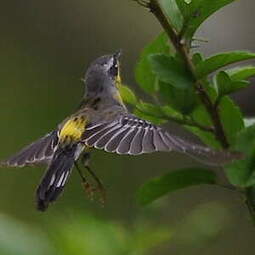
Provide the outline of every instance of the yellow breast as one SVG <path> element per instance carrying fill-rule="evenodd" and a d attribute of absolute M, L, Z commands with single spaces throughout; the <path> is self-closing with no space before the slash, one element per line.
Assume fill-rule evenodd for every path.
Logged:
<path fill-rule="evenodd" d="M 113 96 L 116 101 L 117 101 L 122 105 L 124 105 L 124 103 L 119 91 L 119 90 L 122 85 L 120 75 L 118 75 L 116 79 L 116 85 L 117 89 L 114 94 Z"/>
<path fill-rule="evenodd" d="M 86 121 L 84 117 L 83 116 L 81 117 L 76 117 L 69 120 L 65 123 L 60 132 L 59 135 L 60 142 L 64 142 L 68 140 L 73 141 L 79 141 L 81 137 L 85 130 L 86 125 Z"/>

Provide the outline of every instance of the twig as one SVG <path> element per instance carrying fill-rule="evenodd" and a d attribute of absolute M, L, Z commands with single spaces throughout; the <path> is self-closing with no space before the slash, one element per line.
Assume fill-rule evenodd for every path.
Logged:
<path fill-rule="evenodd" d="M 210 42 L 209 41 L 208 39 L 202 38 L 193 37 L 192 40 L 192 41 L 196 41 L 206 43 Z"/>
<path fill-rule="evenodd" d="M 134 0 L 132 1 L 136 2 L 143 7 L 148 8 L 149 2 L 145 0 Z"/>
<path fill-rule="evenodd" d="M 177 52 L 179 52 L 185 62 L 187 68 L 193 76 L 194 81 L 194 86 L 199 96 L 201 101 L 204 105 L 210 115 L 215 131 L 215 135 L 217 139 L 221 144 L 224 149 L 227 149 L 229 146 L 220 118 L 217 107 L 215 107 L 210 97 L 204 87 L 201 81 L 197 79 L 196 75 L 195 68 L 189 55 L 189 48 L 185 42 L 178 34 L 171 24 L 169 22 L 162 10 L 160 5 L 157 0 L 151 0 L 148 7 L 158 20 L 168 35 Z"/>

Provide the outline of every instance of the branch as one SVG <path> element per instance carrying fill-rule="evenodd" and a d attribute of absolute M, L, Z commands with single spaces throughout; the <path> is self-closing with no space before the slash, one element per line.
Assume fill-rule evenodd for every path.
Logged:
<path fill-rule="evenodd" d="M 136 2 L 143 7 L 148 8 L 149 8 L 149 2 L 145 0 L 131 0 L 135 2 Z"/>
<path fill-rule="evenodd" d="M 194 87 L 198 94 L 202 103 L 203 103 L 207 110 L 210 115 L 211 119 L 213 123 L 214 133 L 216 138 L 221 144 L 224 149 L 228 149 L 230 145 L 227 140 L 220 117 L 218 110 L 218 105 L 213 102 L 208 94 L 202 81 L 198 79 L 196 74 L 195 67 L 193 63 L 189 54 L 189 42 L 185 42 L 180 33 L 179 35 L 165 15 L 158 1 L 159 0 L 150 0 L 150 1 L 147 7 L 153 13 L 160 23 L 166 32 L 176 50 L 182 57 L 185 62 L 187 68 L 191 73 L 195 81 Z M 254 188 L 245 188 L 246 203 L 248 208 L 254 224 L 255 224 L 255 203 L 254 199 L 255 192 Z"/>
<path fill-rule="evenodd" d="M 220 142 L 223 148 L 227 149 L 229 146 L 218 111 L 218 108 L 215 106 L 210 97 L 205 89 L 203 84 L 201 80 L 197 79 L 194 64 L 193 64 L 189 54 L 189 48 L 187 43 L 179 36 L 177 32 L 169 22 L 167 18 L 163 12 L 160 5 L 157 0 L 152 0 L 148 3 L 148 7 L 158 20 L 168 35 L 177 52 L 181 55 L 185 63 L 187 68 L 191 73 L 195 81 L 194 87 L 198 94 L 202 103 L 203 103 L 207 110 L 210 115 L 214 127 L 216 139 Z"/>

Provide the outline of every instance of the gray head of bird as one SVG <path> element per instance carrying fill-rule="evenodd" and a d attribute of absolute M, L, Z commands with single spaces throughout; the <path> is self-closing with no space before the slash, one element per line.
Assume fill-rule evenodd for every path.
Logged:
<path fill-rule="evenodd" d="M 117 88 L 119 82 L 120 84 L 119 67 L 119 59 L 121 55 L 121 51 L 118 51 L 113 54 L 102 56 L 93 61 L 90 65 L 86 72 L 84 81 L 86 89 L 85 97 L 89 98 L 99 96 L 101 95 L 106 96 L 112 94 Z"/>

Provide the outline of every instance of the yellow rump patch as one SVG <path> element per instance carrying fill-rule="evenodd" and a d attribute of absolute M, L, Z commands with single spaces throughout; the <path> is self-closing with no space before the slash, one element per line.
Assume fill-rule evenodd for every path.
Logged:
<path fill-rule="evenodd" d="M 70 139 L 72 141 L 79 141 L 81 137 L 85 130 L 86 122 L 86 121 L 84 117 L 77 117 L 69 120 L 65 123 L 60 132 L 59 135 L 60 142 L 63 142 Z"/>

